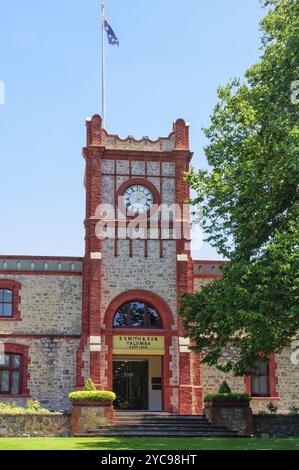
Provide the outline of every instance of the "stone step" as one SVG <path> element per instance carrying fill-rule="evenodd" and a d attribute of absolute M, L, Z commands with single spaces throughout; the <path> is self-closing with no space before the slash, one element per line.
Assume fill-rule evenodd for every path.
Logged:
<path fill-rule="evenodd" d="M 115 420 L 114 418 L 114 423 L 126 423 L 139 424 L 137 423 L 146 424 L 155 423 L 159 424 L 159 423 L 163 424 L 164 423 L 169 424 L 169 426 L 173 426 L 177 423 L 185 423 L 191 426 L 193 426 L 193 424 L 204 424 L 209 423 L 209 420 L 205 419 L 192 419 L 194 420 L 186 419 L 170 419 L 164 418 L 158 419 L 128 418 L 116 418 Z"/>
<path fill-rule="evenodd" d="M 114 422 L 113 425 L 115 427 L 140 427 L 144 428 L 149 427 L 163 427 L 170 428 L 185 427 L 189 428 L 200 427 L 211 427 L 210 423 L 206 422 L 200 423 L 192 423 L 192 424 L 184 422 L 178 422 L 173 425 L 171 422 L 171 424 L 166 422 L 159 423 L 155 422 L 151 423 L 143 423 L 145 422 L 136 423 L 118 422 Z"/>
<path fill-rule="evenodd" d="M 184 420 L 189 422 L 198 421 L 206 421 L 207 419 L 206 417 L 198 416 L 147 416 L 149 415 L 144 416 L 140 415 L 141 416 L 123 415 L 125 416 L 114 415 L 116 421 L 117 420 L 137 420 L 152 421 L 156 420 L 157 421 L 166 420 L 170 422 Z"/>
<path fill-rule="evenodd" d="M 127 432 L 134 431 L 142 433 L 153 432 L 181 432 L 185 433 L 194 432 L 196 433 L 201 432 L 209 433 L 214 432 L 231 432 L 226 429 L 219 427 L 212 428 L 206 427 L 197 427 L 195 428 L 181 427 L 173 429 L 157 427 L 150 428 L 134 427 L 135 428 L 129 427 L 118 427 L 112 426 L 114 427 L 107 427 L 99 428 L 92 430 L 90 430 L 86 433 L 91 435 L 96 434 L 100 432 Z"/>
<path fill-rule="evenodd" d="M 137 422 L 139 423 L 125 422 L 116 422 L 112 425 L 115 427 L 135 427 L 150 428 L 155 427 L 159 428 L 160 427 L 167 428 L 171 429 L 171 428 L 175 429 L 179 427 L 185 427 L 189 428 L 200 427 L 209 427 L 210 425 L 208 422 L 204 423 L 195 423 L 191 425 L 187 423 L 181 422 L 176 423 L 172 424 L 166 422 L 160 423 L 155 422 L 151 423 Z"/>
<path fill-rule="evenodd" d="M 115 410 L 115 414 L 124 415 L 126 414 L 131 415 L 135 414 L 140 415 L 154 415 L 181 416 L 181 415 L 176 414 L 165 411 L 150 411 L 126 410 Z"/>
<path fill-rule="evenodd" d="M 83 437 L 109 437 L 114 436 L 131 437 L 129 436 L 141 437 L 145 436 L 150 437 L 205 437 L 238 437 L 237 433 L 225 428 L 218 426 L 213 427 L 209 422 L 205 416 L 199 415 L 176 415 L 165 412 L 116 411 L 115 414 L 115 420 L 113 426 L 100 426 L 96 429 L 90 429 Z"/>
<path fill-rule="evenodd" d="M 181 419 L 191 420 L 202 419 L 208 419 L 204 416 L 198 415 L 140 415 L 125 414 L 123 415 L 115 413 L 114 414 L 115 418 L 119 419 L 130 418 L 135 419 L 139 419 L 141 418 L 150 420 L 153 419 L 166 419 L 170 420 Z"/>
<path fill-rule="evenodd" d="M 132 413 L 134 412 L 126 413 L 114 412 L 115 416 L 120 417 L 126 417 L 130 416 L 133 417 L 137 417 L 156 418 L 154 417 L 161 418 L 173 419 L 177 418 L 196 419 L 205 418 L 205 416 L 203 415 L 183 415 L 160 413 L 162 414 L 152 413 Z"/>
<path fill-rule="evenodd" d="M 200 431 L 196 432 L 190 431 L 160 431 L 140 431 L 136 430 L 124 431 L 120 431 L 112 429 L 108 431 L 103 431 L 99 430 L 95 433 L 82 434 L 74 437 L 109 437 L 113 436 L 132 437 L 132 436 L 139 437 L 156 437 L 154 436 L 161 437 L 240 437 L 235 433 L 231 431 L 215 431 L 211 430 L 210 432 L 206 431 Z"/>

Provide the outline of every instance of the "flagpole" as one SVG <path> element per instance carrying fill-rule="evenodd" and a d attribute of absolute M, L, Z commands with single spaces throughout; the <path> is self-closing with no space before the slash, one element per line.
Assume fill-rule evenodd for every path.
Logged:
<path fill-rule="evenodd" d="M 106 94 L 105 72 L 105 37 L 104 18 L 104 14 L 105 4 L 101 2 L 102 27 L 102 118 L 103 128 L 105 128 L 106 124 Z"/>

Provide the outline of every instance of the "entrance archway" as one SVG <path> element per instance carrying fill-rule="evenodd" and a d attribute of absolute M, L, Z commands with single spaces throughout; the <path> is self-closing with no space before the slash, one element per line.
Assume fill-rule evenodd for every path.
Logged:
<path fill-rule="evenodd" d="M 123 409 L 141 409 L 153 411 L 166 410 L 171 412 L 170 395 L 170 364 L 171 360 L 170 349 L 172 342 L 174 319 L 171 309 L 161 297 L 149 291 L 141 290 L 131 290 L 117 296 L 110 304 L 105 314 L 104 321 L 106 328 L 106 344 L 108 344 L 107 360 L 108 366 L 108 379 L 109 387 L 114 388 L 118 396 L 116 407 Z"/>

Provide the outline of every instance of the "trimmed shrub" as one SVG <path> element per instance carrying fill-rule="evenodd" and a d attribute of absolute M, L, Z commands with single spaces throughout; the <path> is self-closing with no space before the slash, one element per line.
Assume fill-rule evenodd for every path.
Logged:
<path fill-rule="evenodd" d="M 209 394 L 205 396 L 204 401 L 205 402 L 231 402 L 235 401 L 240 402 L 248 402 L 251 400 L 251 396 L 247 394 L 240 393 L 236 393 L 230 392 L 232 393 L 221 393 Z"/>
<path fill-rule="evenodd" d="M 231 393 L 231 390 L 229 386 L 226 381 L 223 381 L 219 388 L 218 393 L 223 394 Z"/>
<path fill-rule="evenodd" d="M 36 400 L 27 400 L 26 402 L 25 409 L 28 410 L 34 411 L 38 411 L 42 408 L 40 402 Z"/>
<path fill-rule="evenodd" d="M 85 391 L 96 391 L 96 387 L 91 378 L 89 378 L 86 382 L 83 389 Z"/>
<path fill-rule="evenodd" d="M 110 391 L 78 391 L 74 392 L 71 392 L 68 397 L 71 402 L 76 401 L 113 401 L 117 398 L 116 397 L 115 393 Z"/>
<path fill-rule="evenodd" d="M 15 402 L 7 403 L 0 403 L 0 415 L 6 414 L 9 415 L 24 415 L 47 414 L 51 414 L 49 410 L 42 408 L 39 402 L 31 401 L 33 400 L 27 400 L 34 403 L 34 406 L 30 403 L 28 407 L 28 401 L 25 408 L 19 407 L 17 406 Z M 39 406 L 37 407 L 36 402 Z"/>

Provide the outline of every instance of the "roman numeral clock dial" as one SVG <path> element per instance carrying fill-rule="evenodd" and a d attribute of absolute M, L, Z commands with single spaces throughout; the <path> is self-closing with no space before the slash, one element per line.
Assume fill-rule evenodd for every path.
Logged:
<path fill-rule="evenodd" d="M 137 216 L 138 215 L 143 214 L 149 211 L 153 204 L 153 196 L 150 190 L 146 187 L 142 185 L 132 185 L 126 189 L 123 195 L 123 201 L 124 205 L 129 212 Z"/>

